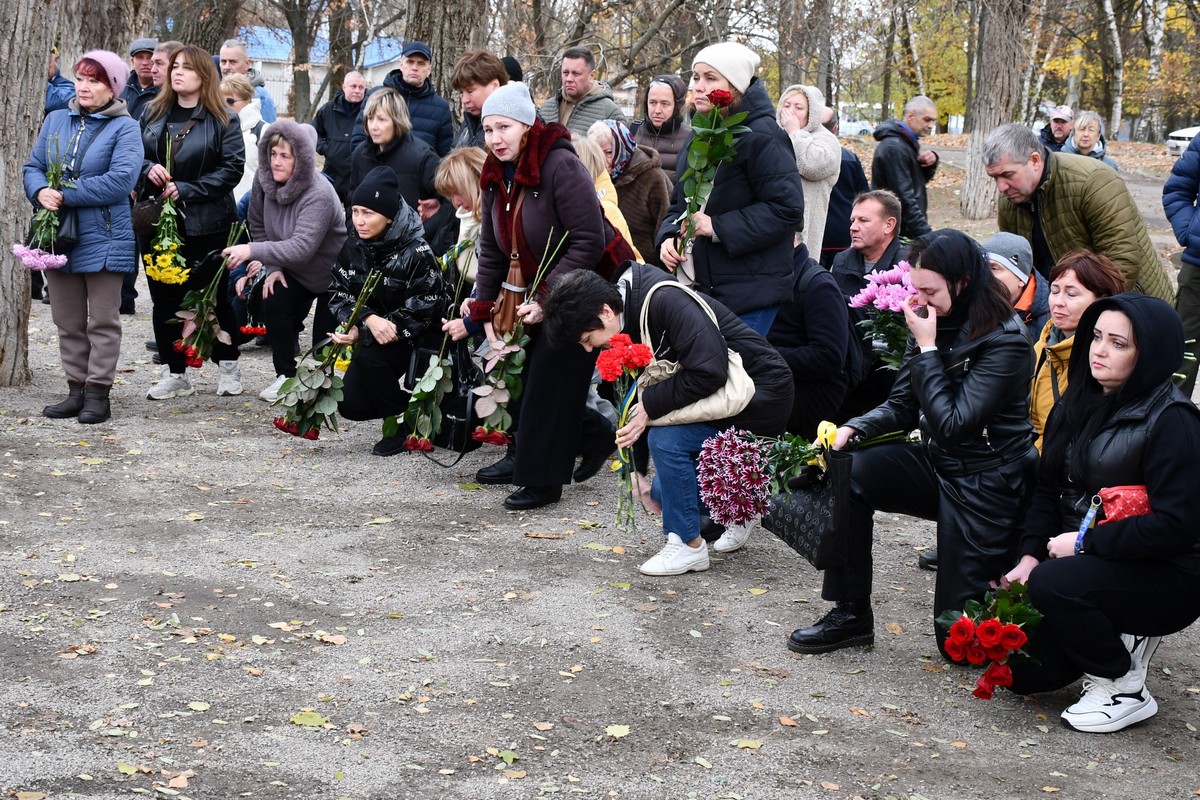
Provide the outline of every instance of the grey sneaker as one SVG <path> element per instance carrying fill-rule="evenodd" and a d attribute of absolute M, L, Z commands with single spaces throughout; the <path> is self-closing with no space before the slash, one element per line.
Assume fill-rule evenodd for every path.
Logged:
<path fill-rule="evenodd" d="M 273 403 L 278 399 L 281 388 L 288 378 L 283 375 L 278 375 L 274 382 L 259 393 L 260 399 L 269 403 Z"/>
<path fill-rule="evenodd" d="M 147 394 L 147 398 L 153 400 L 165 400 L 192 395 L 196 391 L 184 374 L 168 373 L 150 388 Z"/>
<path fill-rule="evenodd" d="M 218 377 L 217 396 L 234 396 L 242 394 L 243 390 L 240 373 L 240 369 L 237 361 L 220 361 L 218 368 Z"/>

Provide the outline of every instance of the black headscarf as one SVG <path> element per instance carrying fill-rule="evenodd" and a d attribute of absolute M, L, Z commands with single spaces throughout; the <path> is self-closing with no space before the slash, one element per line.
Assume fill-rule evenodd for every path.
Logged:
<path fill-rule="evenodd" d="M 1098 300 L 1089 306 L 1082 315 L 1074 337 L 1068 371 L 1068 388 L 1054 408 L 1047 423 L 1044 459 L 1051 465 L 1065 464 L 1067 453 L 1072 452 L 1072 458 L 1080 457 L 1085 448 L 1074 447 L 1072 443 L 1089 441 L 1114 413 L 1123 407 L 1139 401 L 1162 387 L 1182 365 L 1184 353 L 1184 337 L 1182 324 L 1174 308 L 1160 298 L 1128 292 Z M 1129 377 L 1122 386 L 1107 395 L 1091 373 L 1090 350 L 1097 321 L 1102 312 L 1110 310 L 1121 312 L 1129 318 L 1137 351 L 1136 363 Z M 1081 474 L 1083 464 L 1071 464 L 1070 474 Z"/>

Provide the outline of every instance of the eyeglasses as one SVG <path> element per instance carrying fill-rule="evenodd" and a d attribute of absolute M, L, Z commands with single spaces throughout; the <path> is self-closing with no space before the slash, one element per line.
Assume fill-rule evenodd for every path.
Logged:
<path fill-rule="evenodd" d="M 232 106 L 239 102 L 238 98 L 225 97 L 225 101 L 227 105 Z"/>

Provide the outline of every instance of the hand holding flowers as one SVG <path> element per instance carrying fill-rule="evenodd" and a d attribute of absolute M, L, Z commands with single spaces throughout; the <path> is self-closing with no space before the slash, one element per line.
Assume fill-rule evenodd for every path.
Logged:
<path fill-rule="evenodd" d="M 617 522 L 619 527 L 632 531 L 635 527 L 635 499 L 633 477 L 635 472 L 631 448 L 645 429 L 647 417 L 644 411 L 636 402 L 636 381 L 638 372 L 653 361 L 653 353 L 649 346 L 641 343 L 634 344 L 628 334 L 618 333 L 611 338 L 606 349 L 602 350 L 597 359 L 596 368 L 602 380 L 614 383 L 619 400 L 617 427 L 618 458 L 611 466 L 618 473 L 619 495 Z"/>
<path fill-rule="evenodd" d="M 54 158 L 49 159 L 45 173 L 48 186 L 40 190 L 36 196 L 40 207 L 34 212 L 29 245 L 13 244 L 11 250 L 25 268 L 36 271 L 59 269 L 67 264 L 68 256 L 55 252 L 60 224 L 60 211 L 62 203 L 62 189 L 75 187 L 73 183 L 67 179 L 65 161 L 59 151 L 58 136 L 51 136 L 47 143 L 47 151 L 53 141 Z"/>
<path fill-rule="evenodd" d="M 734 143 L 735 138 L 750 129 L 740 124 L 748 117 L 747 111 L 723 116 L 724 112 L 733 102 L 732 93 L 722 90 L 716 90 L 706 95 L 711 105 L 708 111 L 694 115 L 692 121 L 693 136 L 688 148 L 687 159 L 688 166 L 680 178 L 684 186 L 686 209 L 674 222 L 682 223 L 678 244 L 674 248 L 679 258 L 686 258 L 688 245 L 696 235 L 713 236 L 711 217 L 702 214 L 701 210 L 712 191 L 716 175 L 720 165 L 732 160 L 737 153 Z"/>
<path fill-rule="evenodd" d="M 872 271 L 866 275 L 867 285 L 849 300 L 850 308 L 868 308 L 870 317 L 859 324 L 864 330 L 863 338 L 871 341 L 874 351 L 889 368 L 898 369 L 902 361 L 910 330 L 905 321 L 909 298 L 915 297 L 917 293 L 910 276 L 911 267 L 907 261 L 901 261 L 891 269 L 884 271 Z"/>

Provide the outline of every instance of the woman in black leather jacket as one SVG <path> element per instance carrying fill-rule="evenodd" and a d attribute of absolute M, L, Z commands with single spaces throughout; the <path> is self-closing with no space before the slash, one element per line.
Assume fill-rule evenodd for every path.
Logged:
<path fill-rule="evenodd" d="M 422 224 L 416 212 L 401 199 L 396 173 L 389 167 L 383 166 L 372 169 L 350 195 L 353 223 L 338 267 L 334 270 L 329 302 L 330 310 L 341 326 L 348 320 L 370 271 L 381 270 L 380 282 L 365 305 L 356 326 L 343 333 L 331 332 L 334 343 L 345 345 L 358 343 L 345 378 L 338 413 L 350 420 L 380 419 L 403 413 L 409 400 L 399 384 L 409 370 L 413 349 L 418 346 L 438 347 L 441 339 L 440 320 L 448 302 L 442 275 L 431 249 L 422 237 Z M 380 440 L 372 449 L 375 455 L 390 456 L 404 451 L 405 430 Z"/>
<path fill-rule="evenodd" d="M 205 288 L 221 265 L 220 251 L 226 246 L 229 231 L 236 218 L 233 190 L 241 178 L 245 156 L 238 116 L 227 108 L 220 90 L 220 77 L 209 54 L 196 46 L 185 46 L 172 55 L 167 78 L 158 96 L 146 108 L 141 119 L 144 154 L 139 200 L 159 195 L 177 200 L 183 254 L 191 273 L 184 284 L 168 284 L 148 279 L 153 305 L 152 320 L 161 363 L 170 371 L 148 391 L 149 399 L 162 400 L 189 395 L 195 391 L 186 376 L 186 357 L 171 346 L 182 334 L 176 314 L 187 291 Z M 218 363 L 218 396 L 242 394 L 237 346 L 217 341 L 212 349 L 212 359 Z M 238 330 L 224 278 L 217 294 L 217 317 L 223 331 L 234 333 Z M 151 253 L 151 236 L 140 236 L 139 247 L 141 253 Z M 171 160 L 167 163 L 167 141 L 171 141 Z"/>
<path fill-rule="evenodd" d="M 1008 568 L 1016 554 L 1019 528 L 1038 461 L 1029 416 L 1028 384 L 1032 370 L 1032 348 L 1021 322 L 1015 317 L 1003 287 L 993 277 L 982 248 L 963 233 L 946 229 L 923 236 L 912 245 L 912 282 L 919 292 L 903 310 L 911 334 L 908 350 L 888 399 L 876 409 L 849 421 L 837 431 L 836 450 L 857 439 L 920 428 L 921 443 L 890 443 L 864 449 L 854 455 L 849 512 L 841 530 L 850 542 L 847 565 L 825 571 L 823 597 L 838 604 L 816 625 L 793 632 L 788 648 L 800 653 L 818 653 L 874 642 L 871 608 L 873 512 L 881 510 L 936 520 L 940 564 L 935 585 L 934 616 L 948 609 L 961 609 L 967 599 L 981 599 L 998 570 Z M 940 648 L 946 633 L 936 631 Z"/>
<path fill-rule="evenodd" d="M 1077 328 L 1069 366 L 1069 386 L 1049 417 L 1044 455 L 1020 546 L 1021 559 L 1002 581 L 1027 581 L 1032 604 L 1045 615 L 1025 648 L 1037 661 L 1020 659 L 1013 663 L 1013 691 L 1021 693 L 1055 690 L 1084 677 L 1082 698 L 1060 715 L 1065 726 L 1085 732 L 1113 732 L 1154 715 L 1158 705 L 1145 687 L 1149 661 L 1163 636 L 1180 631 L 1200 617 L 1200 482 L 1200 411 L 1171 381 L 1183 358 L 1183 330 L 1176 312 L 1161 299 L 1129 293 L 1099 300 L 1085 311 Z M 1080 526 L 1095 495 L 1111 486 L 1144 488 L 1149 507 L 1126 517 L 1105 501 L 1098 526 Z"/>

